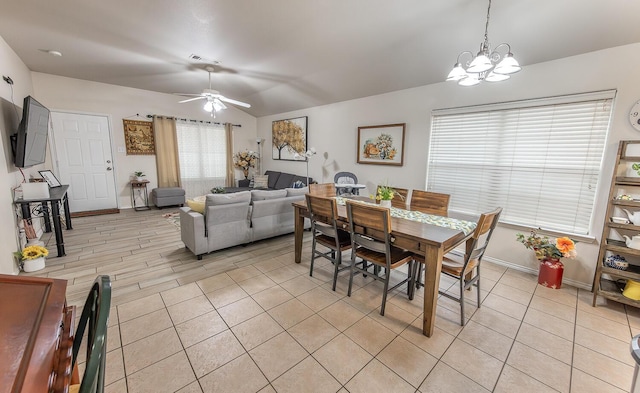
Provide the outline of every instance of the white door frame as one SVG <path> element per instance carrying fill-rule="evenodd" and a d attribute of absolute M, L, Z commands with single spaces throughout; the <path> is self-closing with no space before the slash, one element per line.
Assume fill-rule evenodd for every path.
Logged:
<path fill-rule="evenodd" d="M 51 112 L 93 116 L 102 116 L 107 118 L 109 129 L 110 148 L 115 186 L 115 192 L 116 206 L 119 210 L 121 208 L 117 190 L 118 188 L 118 177 L 116 169 L 116 156 L 114 152 L 113 128 L 112 117 L 110 114 L 94 112 L 60 109 L 50 109 Z M 53 127 L 50 126 L 48 136 L 50 144 L 50 151 L 54 172 L 60 173 L 59 162 L 53 134 Z"/>

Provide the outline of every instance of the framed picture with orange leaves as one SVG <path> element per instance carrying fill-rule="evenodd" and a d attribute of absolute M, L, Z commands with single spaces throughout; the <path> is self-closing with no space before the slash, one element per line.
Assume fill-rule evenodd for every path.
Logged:
<path fill-rule="evenodd" d="M 404 147 L 405 123 L 399 123 L 397 124 L 379 125 L 358 127 L 357 158 L 357 162 L 361 164 L 390 165 L 395 166 L 403 166 Z"/>

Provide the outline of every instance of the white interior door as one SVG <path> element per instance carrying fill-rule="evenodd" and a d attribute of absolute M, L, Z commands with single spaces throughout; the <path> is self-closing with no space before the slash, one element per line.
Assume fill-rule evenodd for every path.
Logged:
<path fill-rule="evenodd" d="M 70 185 L 68 193 L 70 212 L 78 212 L 112 209 L 117 208 L 117 201 L 109 125 L 108 116 L 79 114 L 60 112 L 51 112 L 53 127 L 53 136 L 57 166 L 61 183 Z"/>

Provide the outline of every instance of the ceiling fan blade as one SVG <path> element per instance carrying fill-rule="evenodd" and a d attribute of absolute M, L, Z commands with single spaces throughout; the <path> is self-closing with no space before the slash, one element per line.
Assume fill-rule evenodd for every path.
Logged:
<path fill-rule="evenodd" d="M 221 95 L 219 95 L 218 98 L 222 101 L 223 101 L 240 106 L 247 108 L 250 108 L 251 106 L 252 105 L 243 102 L 231 99 L 228 98 Z"/>
<path fill-rule="evenodd" d="M 184 103 L 193 101 L 201 99 L 205 99 L 207 97 L 202 96 L 198 96 L 198 97 L 188 99 L 180 101 L 178 102 L 180 103 Z"/>

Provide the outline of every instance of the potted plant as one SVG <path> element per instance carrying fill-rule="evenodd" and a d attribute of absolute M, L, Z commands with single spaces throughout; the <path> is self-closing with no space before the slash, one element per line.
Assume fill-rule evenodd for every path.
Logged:
<path fill-rule="evenodd" d="M 391 207 L 391 200 L 395 197 L 396 191 L 391 187 L 386 185 L 382 185 L 378 187 L 377 194 L 375 197 L 376 200 L 379 201 L 381 206 L 389 208 Z"/>
<path fill-rule="evenodd" d="M 43 269 L 45 266 L 45 260 L 49 253 L 47 249 L 44 247 L 36 245 L 26 246 L 22 251 L 15 252 L 14 255 L 18 258 L 20 265 L 21 269 L 25 272 L 32 272 Z"/>
<path fill-rule="evenodd" d="M 145 176 L 144 172 L 140 171 L 135 171 L 134 173 L 134 177 L 135 175 L 137 181 L 143 181 Z"/>
<path fill-rule="evenodd" d="M 521 233 L 516 234 L 517 240 L 523 244 L 525 248 L 534 250 L 536 257 L 540 262 L 540 266 L 538 283 L 558 290 L 561 286 L 562 278 L 564 267 L 559 258 L 575 258 L 577 254 L 574 241 L 567 237 L 561 237 L 552 242 L 547 236 L 540 236 L 536 230 L 532 230 L 529 236 L 526 237 Z"/>

